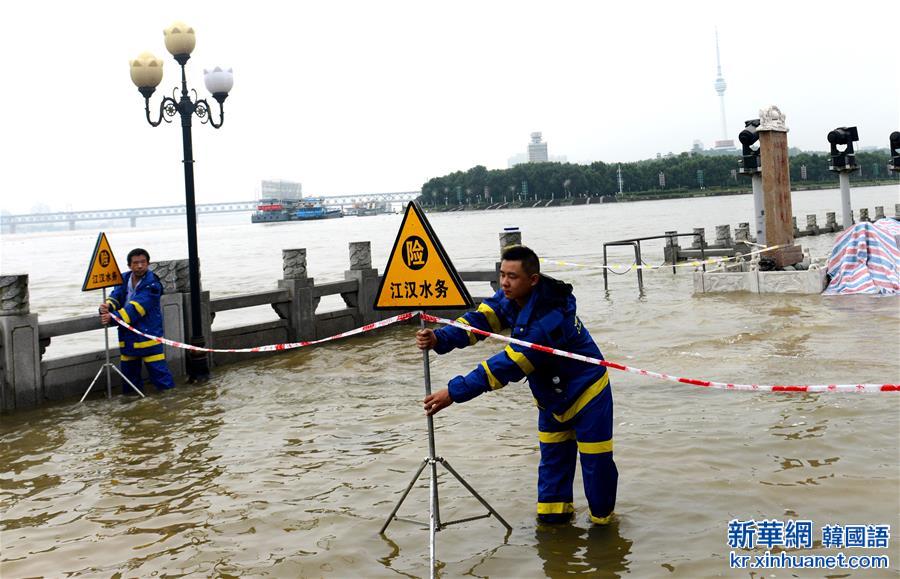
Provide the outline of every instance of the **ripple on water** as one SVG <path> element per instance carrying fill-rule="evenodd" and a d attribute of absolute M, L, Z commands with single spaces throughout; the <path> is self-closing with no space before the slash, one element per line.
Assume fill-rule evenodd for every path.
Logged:
<path fill-rule="evenodd" d="M 126 575 L 366 577 L 424 576 L 428 559 L 428 535 L 419 526 L 393 521 L 384 537 L 377 533 L 428 451 L 421 354 L 411 346 L 412 324 L 317 348 L 303 349 L 219 368 L 209 384 L 126 402 L 97 399 L 78 406 L 69 402 L 3 417 L 0 427 L 0 500 L 3 576 Z M 725 529 L 730 518 L 809 518 L 817 524 L 900 524 L 900 397 L 884 395 L 784 394 L 714 391 L 615 372 L 611 378 L 616 407 L 614 440 L 620 479 L 615 525 L 589 529 L 580 473 L 576 473 L 576 524 L 546 529 L 534 523 L 537 452 L 534 405 L 525 384 L 515 384 L 464 405 L 455 405 L 435 417 L 436 450 L 513 525 L 510 536 L 491 518 L 449 527 L 438 534 L 438 553 L 445 576 L 528 577 L 572 575 L 705 577 L 721 574 L 726 563 Z M 644 297 L 637 297 L 634 276 L 615 278 L 606 296 L 599 272 L 559 271 L 559 276 L 575 283 L 581 317 L 609 359 L 680 376 L 746 383 L 896 382 L 900 372 L 900 315 L 896 300 L 849 300 L 802 296 L 692 295 L 690 276 L 647 272 Z M 435 389 L 500 349 L 487 342 L 451 356 L 430 357 Z M 446 520 L 482 514 L 484 509 L 448 473 L 440 471 L 441 515 Z M 428 512 L 428 483 L 424 476 L 413 488 L 399 515 L 424 520 Z M 556 250 L 554 236 L 528 232 L 539 250 Z M 624 208 L 585 208 L 599 219 Z M 519 211 L 502 217 L 520 219 L 524 231 L 531 214 Z M 497 238 L 464 242 L 493 248 Z M 286 229 L 266 229 L 258 235 L 286 235 Z M 585 252 L 575 245 L 559 246 L 559 252 Z"/>

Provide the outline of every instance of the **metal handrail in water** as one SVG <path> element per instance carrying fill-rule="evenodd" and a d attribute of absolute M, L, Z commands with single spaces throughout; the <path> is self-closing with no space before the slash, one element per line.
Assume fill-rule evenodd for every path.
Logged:
<path fill-rule="evenodd" d="M 667 239 L 670 247 L 672 247 L 672 263 L 673 275 L 677 270 L 676 266 L 677 258 L 677 252 L 673 249 L 676 247 L 675 238 L 680 237 L 699 237 L 699 243 L 701 254 L 701 258 L 703 271 L 706 271 L 705 266 L 705 236 L 703 232 L 694 232 L 692 233 L 669 233 L 662 235 L 650 236 L 611 241 L 603 244 L 603 267 L 604 289 L 608 291 L 608 268 L 607 250 L 608 246 L 633 246 L 635 254 L 635 263 L 639 266 L 642 265 L 641 250 L 641 242 L 650 240 L 661 239 Z M 637 273 L 639 292 L 643 292 L 643 279 L 642 277 L 643 267 L 637 267 Z"/>

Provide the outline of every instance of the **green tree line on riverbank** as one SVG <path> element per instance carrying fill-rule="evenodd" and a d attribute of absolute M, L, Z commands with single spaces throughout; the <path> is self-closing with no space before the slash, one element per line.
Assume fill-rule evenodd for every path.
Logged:
<path fill-rule="evenodd" d="M 623 197 L 628 199 L 683 194 L 689 191 L 706 190 L 713 191 L 750 191 L 750 179 L 737 173 L 739 156 L 690 154 L 686 152 L 678 155 L 627 163 L 606 163 L 598 161 L 586 165 L 569 163 L 524 163 L 508 169 L 489 170 L 482 165 L 431 179 L 422 186 L 420 202 L 426 206 L 459 205 L 483 205 L 491 203 L 582 197 L 617 197 L 619 190 L 617 170 L 621 169 Z M 828 170 L 830 154 L 819 152 L 804 152 L 793 150 L 790 160 L 791 182 L 796 186 L 820 184 L 824 187 L 837 186 L 838 176 Z M 899 178 L 886 169 L 891 156 L 888 149 L 857 153 L 857 162 L 861 170 L 851 174 L 851 180 L 864 181 Z"/>

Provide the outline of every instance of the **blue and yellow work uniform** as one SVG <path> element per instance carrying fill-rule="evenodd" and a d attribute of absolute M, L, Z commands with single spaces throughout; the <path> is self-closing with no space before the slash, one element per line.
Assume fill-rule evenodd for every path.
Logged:
<path fill-rule="evenodd" d="M 607 523 L 615 505 L 618 474 L 613 458 L 613 442 L 612 431 L 613 403 L 607 368 L 511 344 L 501 352 L 484 361 L 465 377 L 458 376 L 449 381 L 449 395 L 454 402 L 463 402 L 526 377 L 539 410 L 538 433 L 541 456 L 539 468 L 537 513 L 540 521 L 561 522 L 569 520 L 574 512 L 573 491 L 576 457 L 580 453 L 584 485 L 592 522 L 600 524 Z M 496 334 L 509 327 L 514 338 L 602 360 L 601 352 L 576 314 L 576 301 L 570 285 L 542 275 L 523 308 L 499 292 L 456 321 Z M 436 329 L 437 343 L 434 349 L 439 354 L 474 344 L 485 337 L 452 326 Z"/>
<path fill-rule="evenodd" d="M 116 315 L 133 327 L 149 335 L 163 336 L 163 325 L 160 301 L 163 290 L 160 280 L 153 272 L 147 271 L 129 296 L 132 272 L 123 273 L 123 283 L 112 291 L 106 301 L 110 312 Z M 146 365 L 151 382 L 160 390 L 173 388 L 175 383 L 166 363 L 163 345 L 119 326 L 118 330 L 120 357 L 120 366 L 123 373 L 136 387 L 142 388 L 143 383 L 141 375 L 142 363 Z M 132 390 L 123 384 L 123 392 Z"/>

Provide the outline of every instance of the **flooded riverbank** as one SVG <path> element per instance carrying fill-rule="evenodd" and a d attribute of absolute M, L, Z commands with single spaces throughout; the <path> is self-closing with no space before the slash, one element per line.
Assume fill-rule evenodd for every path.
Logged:
<path fill-rule="evenodd" d="M 118 399 L 59 404 L 2 417 L 0 428 L 1 575 L 5 576 L 146 576 L 151 575 L 353 577 L 428 576 L 428 531 L 395 521 L 383 539 L 377 532 L 427 451 L 427 435 L 419 401 L 423 394 L 421 356 L 412 343 L 413 326 L 399 326 L 357 338 L 218 369 L 209 385 L 187 386 L 140 401 Z M 811 519 L 817 541 L 825 524 L 900 524 L 900 398 L 894 394 L 781 394 L 714 391 L 613 372 L 616 461 L 621 472 L 616 523 L 607 528 L 589 529 L 579 474 L 576 483 L 577 522 L 570 526 L 544 529 L 535 522 L 537 446 L 535 410 L 524 383 L 445 410 L 436 419 L 437 450 L 512 524 L 510 535 L 492 518 L 454 526 L 437 534 L 438 555 L 444 576 L 526 577 L 559 575 L 701 577 L 729 574 L 726 527 L 729 519 Z M 548 273 L 574 283 L 580 315 L 609 360 L 686 377 L 756 383 L 896 382 L 900 374 L 900 309 L 893 298 L 729 294 L 692 296 L 690 276 L 661 271 L 645 274 L 645 295 L 638 296 L 634 275 L 614 277 L 606 295 L 599 268 L 547 268 Z M 493 262 L 501 227 L 518 224 L 526 242 L 548 257 L 597 264 L 603 240 L 729 222 L 733 214 L 750 214 L 727 197 L 597 207 L 435 216 L 431 221 L 458 268 Z M 280 247 L 309 247 L 310 275 L 324 279 L 345 269 L 347 240 L 372 239 L 374 266 L 382 268 L 400 219 L 387 216 L 353 219 L 359 229 L 324 223 L 309 229 L 291 224 L 253 229 L 248 225 L 201 229 L 204 285 L 218 294 L 268 288 L 280 271 Z M 80 253 L 80 236 L 28 236 L 31 259 L 66 240 L 66 265 L 53 270 L 35 265 L 31 308 L 53 318 L 95 303 L 77 292 L 95 235 Z M 182 231 L 126 231 L 108 234 L 117 254 L 139 243 L 160 259 L 179 258 Z M 438 387 L 502 347 L 489 341 L 461 352 L 432 358 L 432 379 Z M 441 511 L 446 520 L 484 512 L 447 474 L 441 477 Z M 429 510 L 424 477 L 399 514 L 423 520 Z M 861 203 L 890 205 L 883 188 Z M 883 576 L 885 572 L 834 570 L 839 575 Z M 894 550 L 846 549 L 847 554 L 892 554 Z M 826 253 L 830 240 L 817 236 L 813 253 Z M 806 194 L 795 194 L 795 213 L 806 210 Z M 801 554 L 836 552 L 819 545 Z"/>

